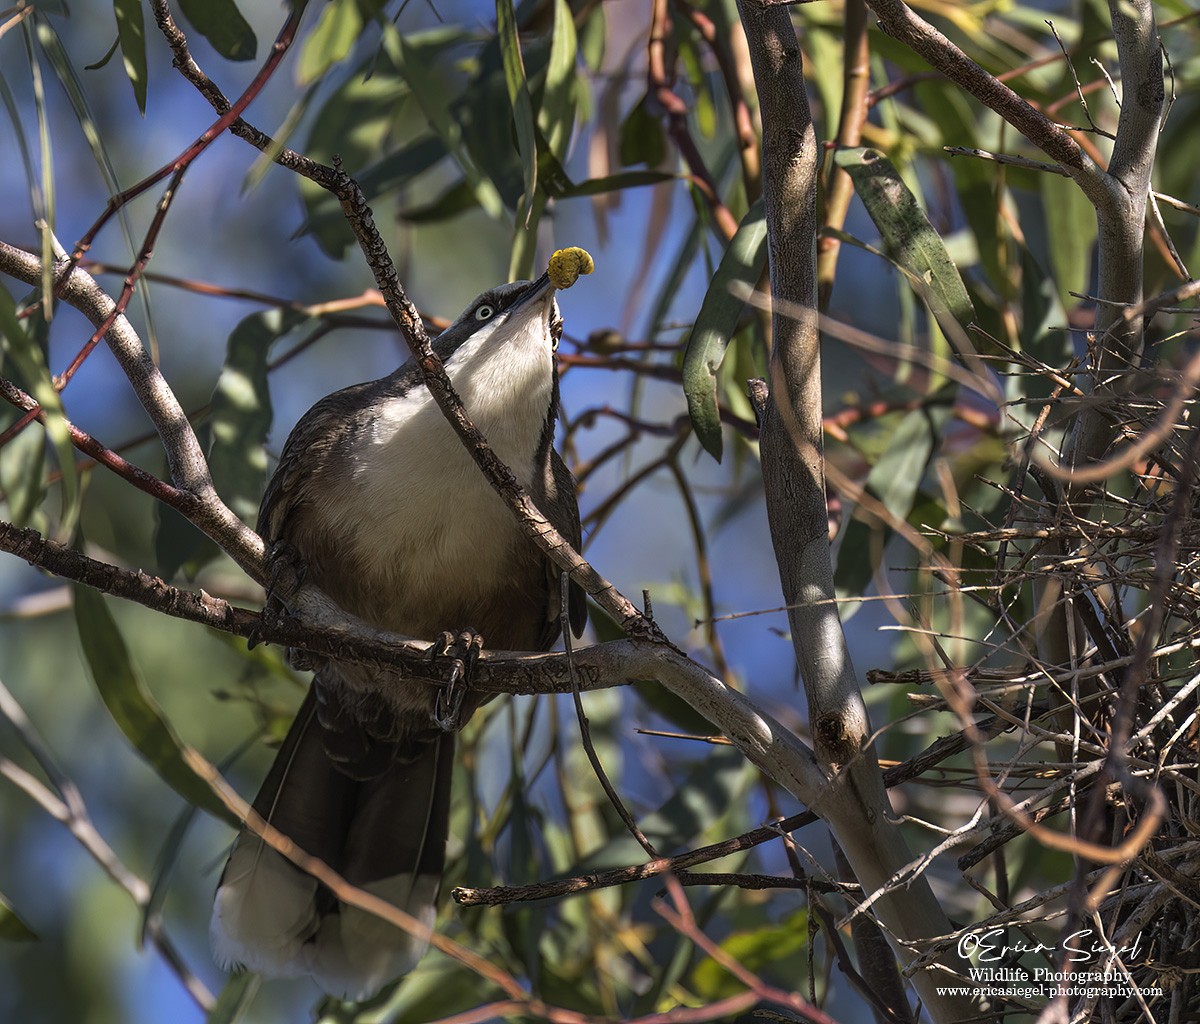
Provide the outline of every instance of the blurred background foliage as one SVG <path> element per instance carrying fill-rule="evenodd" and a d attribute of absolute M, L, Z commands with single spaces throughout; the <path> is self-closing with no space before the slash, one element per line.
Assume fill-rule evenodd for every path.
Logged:
<path fill-rule="evenodd" d="M 293 51 L 246 115 L 280 141 L 325 162 L 336 157 L 363 184 L 411 296 L 437 326 L 486 286 L 536 272 L 552 248 L 582 244 L 596 256 L 598 272 L 564 297 L 562 445 L 580 480 L 588 556 L 628 594 L 648 587 L 665 630 L 803 735 L 805 727 L 767 533 L 745 380 L 765 373 L 766 322 L 730 284 L 757 284 L 765 261 L 755 136 L 761 131 L 734 0 L 383 3 L 336 0 L 309 9 Z M 0 560 L 0 675 L 82 796 L 99 832 L 154 895 L 139 909 L 64 830 L 11 785 L 0 785 L 0 921 L 10 942 L 0 947 L 0 1018 L 45 1023 L 206 1019 L 164 960 L 137 940 L 147 915 L 161 920 L 187 966 L 222 999 L 211 1019 L 330 1021 L 436 1020 L 498 995 L 438 954 L 366 1009 L 321 1002 L 308 983 L 227 981 L 207 955 L 207 912 L 231 829 L 176 794 L 156 740 L 176 734 L 225 766 L 246 796 L 254 791 L 305 683 L 279 656 L 118 602 L 83 598 L 7 556 Z M 1006 403 L 997 405 L 945 375 L 946 336 L 889 254 L 887 204 L 836 210 L 840 161 L 826 153 L 824 201 L 823 284 L 831 317 L 924 354 L 912 360 L 825 343 L 829 465 L 915 529 L 979 528 L 1005 515 L 1008 445 L 1028 430 L 1050 386 L 1024 359 L 1065 367 L 1080 356 L 1092 306 L 1094 217 L 1071 181 L 944 150 L 954 146 L 1035 157 L 1015 134 L 871 25 L 865 39 L 870 104 L 859 142 L 885 154 L 956 265 Z M 224 135 L 185 175 L 129 313 L 207 443 L 221 496 L 250 523 L 272 459 L 299 413 L 331 389 L 388 372 L 406 351 L 386 322 L 335 201 Z M 0 14 L 0 239 L 34 250 L 81 237 L 113 193 L 175 158 L 214 120 L 211 110 L 179 76 L 148 8 L 137 1 L 22 4 Z M 571 702 L 521 699 L 487 705 L 464 737 L 447 885 L 518 884 L 642 860 L 583 759 Z M 617 1017 L 704 1004 L 738 990 L 738 983 L 653 912 L 654 880 L 553 902 L 445 912 L 439 925 L 561 1007 Z M 732 750 L 697 739 L 706 723 L 649 685 L 586 697 L 596 749 L 660 851 L 678 853 L 796 810 Z M 65 459 L 53 419 L 8 436 L 0 453 L 3 518 L 84 544 L 94 555 L 253 605 L 261 595 L 184 520 L 89 463 Z M 1113 125 L 1117 106 L 1101 69 L 1116 69 L 1104 3 L 913 3 L 979 63 L 1061 122 Z M 688 889 L 699 923 L 748 968 L 779 987 L 814 993 L 840 1020 L 866 1019 L 865 1003 L 832 967 L 827 938 L 809 939 L 809 900 L 801 890 Z M 947 629 L 912 549 L 834 491 L 838 582 L 859 671 L 924 665 L 882 596 Z M 1200 257 L 1193 142 L 1200 130 L 1196 12 L 1182 0 L 1157 3 L 1175 88 L 1154 185 L 1166 197 L 1146 268 L 1148 295 L 1176 282 Z M 273 5 L 189 0 L 175 9 L 199 62 L 232 98 L 247 86 L 284 17 Z M 163 475 L 163 454 L 112 359 L 100 348 L 61 395 L 66 416 L 135 463 Z M 838 139 L 855 0 L 795 8 L 820 140 Z M 41 398 L 91 332 L 76 312 L 58 305 L 52 318 L 7 319 L 3 374 Z M 914 710 L 898 686 L 868 690 L 884 758 L 905 759 L 953 723 Z M 89 264 L 115 295 L 154 214 L 155 188 L 101 232 Z M 965 788 L 909 785 L 897 805 L 921 818 L 958 823 L 978 800 Z M 970 604 L 948 651 L 957 665 L 1005 650 L 995 616 Z M 1020 842 L 1009 852 L 1013 891 L 1064 875 L 1066 859 Z M 791 875 L 789 854 L 776 842 L 711 867 Z M 951 916 L 974 920 L 981 898 L 935 865 Z M 15 730 L 0 724 L 0 753 L 36 772 Z M 831 863 L 822 830 L 810 826 L 796 840 L 820 862 Z M 1081 78 L 1087 114 L 1047 18 Z M 931 539 L 970 570 L 989 563 Z M 8 279 L 9 313 L 29 291 Z M 1187 338 L 1159 337 L 1167 362 Z M 0 408 L 0 431 L 10 431 L 20 414 Z"/>

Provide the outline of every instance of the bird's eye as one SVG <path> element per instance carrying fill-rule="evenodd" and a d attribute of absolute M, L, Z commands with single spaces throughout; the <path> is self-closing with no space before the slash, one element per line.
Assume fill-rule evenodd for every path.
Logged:
<path fill-rule="evenodd" d="M 475 319 L 478 321 L 484 321 L 489 319 L 495 315 L 496 310 L 494 306 L 485 302 L 479 306 L 475 312 Z"/>

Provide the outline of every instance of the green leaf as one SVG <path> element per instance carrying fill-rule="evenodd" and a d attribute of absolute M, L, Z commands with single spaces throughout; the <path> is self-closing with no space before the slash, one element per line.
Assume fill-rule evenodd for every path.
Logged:
<path fill-rule="evenodd" d="M 181 742 L 137 672 L 119 629 L 99 592 L 76 584 L 73 588 L 75 617 L 83 653 L 95 686 L 111 716 L 128 740 L 164 781 L 189 802 L 230 823 L 237 824 L 209 787 L 183 760 Z"/>
<path fill-rule="evenodd" d="M 509 271 L 508 275 L 510 280 L 526 280 L 534 277 L 533 269 L 537 240 L 537 230 L 548 200 L 545 193 L 539 192 L 533 196 L 531 203 L 526 196 L 522 196 L 518 204 L 515 228 L 510 254 Z"/>
<path fill-rule="evenodd" d="M 257 51 L 257 40 L 251 27 L 239 11 L 234 0 L 179 0 L 179 5 L 185 17 L 194 29 L 207 39 L 217 53 L 230 60 L 245 61 L 254 59 Z"/>
<path fill-rule="evenodd" d="M 586 67 L 594 73 L 600 73 L 606 49 L 607 31 L 607 18 L 602 4 L 595 4 L 579 31 L 578 49 Z"/>
<path fill-rule="evenodd" d="M 515 11 L 511 0 L 496 0 L 497 31 L 506 82 L 516 133 L 518 153 L 522 164 L 526 202 L 526 225 L 528 225 L 537 184 L 537 150 L 532 105 L 518 36 Z"/>
<path fill-rule="evenodd" d="M 711 281 L 689 337 L 683 364 L 683 385 L 694 430 L 703 447 L 719 462 L 722 456 L 723 444 L 717 398 L 717 376 L 728 345 L 746 304 L 739 288 L 739 294 L 732 293 L 735 284 L 753 288 L 764 268 L 767 256 L 767 231 L 762 200 L 753 205 L 743 218 L 735 235 L 731 240 Z"/>
<path fill-rule="evenodd" d="M 39 19 L 37 25 L 38 40 L 51 64 L 69 100 L 71 107 L 107 187 L 113 196 L 121 190 L 116 171 L 106 149 L 104 139 L 97 125 L 87 98 L 87 94 L 63 43 L 48 19 Z M 149 288 L 144 286 L 138 289 L 138 297 L 145 317 L 146 335 L 153 345 L 155 335 L 155 326 L 149 299 Z M 118 218 L 128 251 L 134 255 L 140 247 L 134 241 L 128 206 L 122 205 L 118 212 Z"/>
<path fill-rule="evenodd" d="M 309 318 L 300 311 L 274 309 L 253 314 L 245 318 L 235 327 L 228 340 L 226 359 L 212 396 L 211 437 L 209 464 L 215 486 L 229 507 L 247 523 L 253 524 L 257 517 L 258 505 L 266 483 L 268 461 L 264 445 L 272 422 L 272 411 L 267 373 L 268 357 L 273 344 Z"/>
<path fill-rule="evenodd" d="M 169 884 L 176 868 L 185 837 L 198 809 L 190 803 L 185 805 L 173 824 L 157 857 L 150 885 L 150 894 L 142 911 L 142 925 L 140 944 L 145 943 L 150 922 L 160 915 L 169 890 Z"/>
<path fill-rule="evenodd" d="M 944 317 L 949 316 L 964 330 L 976 321 L 975 310 L 957 268 L 947 253 L 945 244 L 890 161 L 876 150 L 862 148 L 837 151 L 836 162 L 849 173 L 856 191 L 882 236 L 884 252 L 924 288 L 923 295 L 940 324 L 946 329 Z"/>
<path fill-rule="evenodd" d="M 475 192 L 481 206 L 492 218 L 499 218 L 503 212 L 503 201 L 495 184 L 483 177 L 464 143 L 462 122 L 451 116 L 446 103 L 446 86 L 443 69 L 446 64 L 446 50 L 464 40 L 464 34 L 458 30 L 435 30 L 417 35 L 403 35 L 388 23 L 383 30 L 383 43 L 385 50 L 404 79 L 430 126 L 442 140 L 449 153 L 453 155 Z"/>
<path fill-rule="evenodd" d="M 800 909 L 778 923 L 744 931 L 735 932 L 720 943 L 720 948 L 743 967 L 757 975 L 761 975 L 774 965 L 781 965 L 780 980 L 791 978 L 795 973 L 796 965 L 802 962 L 808 934 L 807 911 Z M 691 974 L 690 987 L 703 1001 L 712 1002 L 739 994 L 745 990 L 745 985 L 710 956 L 697 963 Z"/>
<path fill-rule="evenodd" d="M 643 162 L 650 167 L 656 167 L 665 160 L 667 153 L 666 139 L 660 119 L 649 112 L 644 96 L 626 117 L 619 130 L 618 154 L 621 163 L 627 166 Z"/>
<path fill-rule="evenodd" d="M 550 150 L 559 161 L 564 160 L 575 119 L 574 84 L 577 49 L 577 39 L 571 10 L 565 0 L 554 0 L 554 21 L 544 87 L 538 120 L 538 125 Z"/>
<path fill-rule="evenodd" d="M 120 38 L 116 37 L 108 49 L 103 56 L 93 63 L 84 65 L 84 69 L 90 71 L 99 70 L 105 67 L 120 48 Z"/>
<path fill-rule="evenodd" d="M 0 892 L 0 940 L 12 942 L 28 942 L 39 941 L 39 937 L 25 923 L 16 912 L 4 895 Z"/>
<path fill-rule="evenodd" d="M 1069 292 L 1086 292 L 1090 281 L 1092 266 L 1092 249 L 1099 233 L 1095 210 L 1074 180 L 1045 173 L 1040 182 L 1050 267 L 1060 301 L 1068 309 L 1078 302 Z"/>
<path fill-rule="evenodd" d="M 114 10 L 125 71 L 131 83 L 139 110 L 144 116 L 146 109 L 147 85 L 147 64 L 144 19 L 141 0 L 114 0 Z"/>
<path fill-rule="evenodd" d="M 425 134 L 393 151 L 388 141 L 397 109 L 411 92 L 403 78 L 381 67 L 369 80 L 353 75 L 322 107 L 309 134 L 308 152 L 320 159 L 329 160 L 336 151 L 348 169 L 352 169 L 369 202 L 385 192 L 396 191 L 444 158 L 448 151 L 445 141 L 436 134 Z M 301 182 L 301 192 L 309 215 L 296 234 L 311 233 L 326 254 L 340 259 L 354 238 L 336 196 L 310 183 Z M 355 126 L 348 136 L 344 130 L 347 122 Z M 379 152 L 388 152 L 382 159 L 373 159 Z"/>
<path fill-rule="evenodd" d="M 206 1018 L 206 1024 L 234 1024 L 242 1019 L 258 991 L 261 983 L 261 976 L 250 971 L 240 971 L 229 978 Z"/>
<path fill-rule="evenodd" d="M 897 520 L 906 521 L 913 508 L 942 427 L 951 412 L 949 406 L 943 404 L 914 410 L 904 415 L 897 426 L 888 433 L 888 444 L 868 475 L 866 483 L 867 490 L 881 501 Z M 891 531 L 873 522 L 869 524 L 854 517 L 848 525 L 839 547 L 835 581 L 840 595 L 860 598 L 866 591 Z M 847 605 L 841 616 L 845 622 L 857 609 L 858 605 Z M 884 529 L 881 543 L 872 542 L 871 536 L 874 530 Z"/>
<path fill-rule="evenodd" d="M 58 535 L 65 539 L 73 534 L 80 510 L 81 498 L 70 435 L 60 394 L 54 386 L 42 349 L 31 334 L 29 322 L 23 323 L 17 316 L 15 304 L 7 289 L 0 288 L 0 348 L 18 368 L 30 392 L 41 408 L 45 432 L 54 447 L 61 474 L 62 506 Z"/>
<path fill-rule="evenodd" d="M 998 194 L 996 167 L 981 160 L 967 157 L 950 159 L 949 166 L 953 174 L 960 207 L 975 237 L 981 263 L 995 287 L 1003 287 L 1005 271 L 1001 257 L 1008 240 L 1001 236 L 998 225 L 998 205 L 1004 201 Z M 945 80 L 918 80 L 913 91 L 923 110 L 934 119 L 940 136 L 930 144 L 935 146 L 950 145 L 988 147 L 977 122 L 977 109 L 972 99 L 956 85 Z"/>
<path fill-rule="evenodd" d="M 692 764 L 686 778 L 682 780 L 671 796 L 656 810 L 639 818 L 639 827 L 664 855 L 695 844 L 739 805 L 747 789 L 753 782 L 756 772 L 739 752 L 730 747 L 718 746 Z M 627 832 L 622 831 L 600 848 L 586 857 L 581 867 L 585 870 L 622 864 L 644 858 L 644 851 Z"/>
<path fill-rule="evenodd" d="M 45 474 L 46 436 L 43 430 L 34 428 L 24 430 L 8 442 L 0 453 L 0 488 L 7 506 L 7 518 L 16 526 L 28 526 L 34 523 L 37 511 L 45 496 Z"/>
<path fill-rule="evenodd" d="M 363 19 L 356 0 L 332 0 L 324 8 L 316 25 L 304 43 L 300 57 L 297 73 L 300 84 L 307 85 L 317 80 L 334 64 L 346 58 L 353 48 L 363 29 Z"/>
<path fill-rule="evenodd" d="M 568 182 L 564 185 L 558 183 L 556 192 L 548 188 L 547 193 L 556 198 L 574 198 L 591 196 L 633 188 L 658 184 L 676 178 L 675 174 L 655 171 L 628 171 L 591 179 L 575 184 Z"/>
<path fill-rule="evenodd" d="M 443 191 L 440 195 L 430 202 L 401 212 L 400 217 L 410 223 L 427 223 L 447 220 L 478 206 L 475 191 L 464 177 Z"/>
<path fill-rule="evenodd" d="M 41 273 L 41 291 L 44 304 L 43 319 L 48 323 L 52 318 L 54 305 L 53 284 L 55 208 L 55 180 L 51 133 L 40 59 L 34 48 L 34 32 L 31 28 L 31 20 L 21 22 L 22 37 L 25 44 L 30 71 L 30 81 L 39 132 L 40 188 L 34 189 L 34 210 L 40 241 Z M 42 34 L 45 18 L 32 19 L 38 35 Z"/>
<path fill-rule="evenodd" d="M 157 568 L 162 578 L 169 581 L 182 570 L 186 578 L 193 579 L 202 567 L 220 556 L 221 552 L 217 544 L 187 520 L 184 516 L 168 505 L 157 503 L 155 509 L 156 526 L 154 534 L 154 545 Z"/>

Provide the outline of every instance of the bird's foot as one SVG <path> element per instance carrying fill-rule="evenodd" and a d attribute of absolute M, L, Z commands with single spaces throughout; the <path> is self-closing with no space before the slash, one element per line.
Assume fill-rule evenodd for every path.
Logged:
<path fill-rule="evenodd" d="M 260 621 L 248 638 L 249 649 L 264 641 L 263 632 L 272 627 L 278 627 L 288 616 L 290 602 L 304 585 L 307 572 L 306 566 L 297 549 L 292 545 L 285 542 L 276 542 L 267 551 L 267 566 L 266 599 Z M 316 669 L 322 660 L 296 648 L 288 648 L 288 663 L 298 670 Z"/>
<path fill-rule="evenodd" d="M 483 646 L 483 637 L 472 630 L 465 630 L 456 635 L 448 631 L 442 633 L 431 649 L 431 660 L 447 659 L 450 663 L 448 682 L 439 689 L 433 711 L 435 725 L 444 732 L 458 731 L 462 726 L 464 701 L 469 689 L 471 676 Z"/>

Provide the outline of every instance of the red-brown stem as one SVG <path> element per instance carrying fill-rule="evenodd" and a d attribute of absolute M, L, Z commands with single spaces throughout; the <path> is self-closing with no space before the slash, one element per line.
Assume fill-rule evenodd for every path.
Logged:
<path fill-rule="evenodd" d="M 680 152 L 694 179 L 694 184 L 707 203 L 719 230 L 727 241 L 737 232 L 738 222 L 719 197 L 716 184 L 694 141 L 688 123 L 688 108 L 682 99 L 674 92 L 666 66 L 665 43 L 668 31 L 667 0 L 653 0 L 652 17 L 648 47 L 648 92 L 666 113 L 668 131 Z"/>

